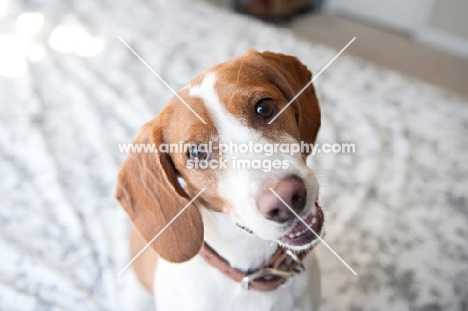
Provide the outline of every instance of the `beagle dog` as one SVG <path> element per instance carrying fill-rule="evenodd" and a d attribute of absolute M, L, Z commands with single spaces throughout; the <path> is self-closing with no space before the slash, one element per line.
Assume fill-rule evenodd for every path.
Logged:
<path fill-rule="evenodd" d="M 311 251 L 320 239 L 324 220 L 323 212 L 317 203 L 319 187 L 315 173 L 307 164 L 308 152 L 263 154 L 232 149 L 222 152 L 215 147 L 207 151 L 197 146 L 208 142 L 265 146 L 267 144 L 314 144 L 321 123 L 319 103 L 312 84 L 294 98 L 311 80 L 313 74 L 295 57 L 276 53 L 248 50 L 243 56 L 218 65 L 197 76 L 171 99 L 156 118 L 142 126 L 133 144 L 151 144 L 155 146 L 188 144 L 192 147 L 182 151 L 134 152 L 129 154 L 118 174 L 116 197 L 133 223 L 131 238 L 131 253 L 132 259 L 150 240 L 152 245 L 133 262 L 134 287 L 143 287 L 153 294 L 156 311 L 179 310 L 205 311 L 232 310 L 318 310 L 321 290 L 319 264 Z M 234 166 L 234 161 L 268 160 L 282 164 L 270 170 Z M 203 168 L 187 164 L 200 163 L 208 164 L 216 160 L 223 166 Z M 135 295 L 132 310 L 137 310 L 139 296 Z M 292 105 L 281 111 L 293 99 Z"/>

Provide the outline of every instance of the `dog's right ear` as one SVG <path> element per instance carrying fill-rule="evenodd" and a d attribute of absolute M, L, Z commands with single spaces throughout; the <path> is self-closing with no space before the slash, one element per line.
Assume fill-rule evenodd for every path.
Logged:
<path fill-rule="evenodd" d="M 169 154 L 165 153 L 146 153 L 142 148 L 141 152 L 132 151 L 123 164 L 119 172 L 115 196 L 129 216 L 134 225 L 147 242 L 151 241 L 176 215 L 183 208 L 189 203 L 190 199 L 177 180 L 176 170 Z M 184 262 L 195 256 L 202 246 L 204 237 L 201 214 L 196 206 L 189 206 L 151 245 L 161 257 L 171 262 Z M 157 150 L 162 141 L 163 131 L 160 117 L 142 126 L 133 142 L 134 146 L 145 144 L 154 144 Z"/>

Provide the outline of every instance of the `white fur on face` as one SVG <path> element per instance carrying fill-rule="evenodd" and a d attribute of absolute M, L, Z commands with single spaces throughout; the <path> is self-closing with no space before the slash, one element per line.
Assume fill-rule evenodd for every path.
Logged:
<path fill-rule="evenodd" d="M 222 154 L 223 159 L 227 159 L 227 168 L 220 173 L 220 179 L 217 184 L 217 190 L 220 196 L 232 205 L 234 221 L 252 230 L 262 239 L 275 241 L 282 236 L 291 228 L 292 224 L 279 224 L 264 218 L 257 207 L 257 202 L 263 192 L 263 183 L 275 181 L 288 176 L 295 175 L 299 177 L 304 181 L 307 192 L 307 206 L 305 211 L 314 211 L 318 193 L 318 183 L 314 172 L 306 166 L 299 153 L 292 155 L 281 153 L 269 156 L 259 153 L 252 154 L 228 152 Z M 213 72 L 208 72 L 200 85 L 190 86 L 190 95 L 202 99 L 217 129 L 219 142 L 224 143 L 248 144 L 250 141 L 254 144 L 267 143 L 299 143 L 287 134 L 273 142 L 263 138 L 260 131 L 254 128 L 250 128 L 237 117 L 230 113 L 221 102 L 215 88 L 216 76 Z M 287 160 L 290 168 L 265 172 L 260 169 L 246 169 L 234 168 L 232 164 L 234 159 L 239 160 Z"/>

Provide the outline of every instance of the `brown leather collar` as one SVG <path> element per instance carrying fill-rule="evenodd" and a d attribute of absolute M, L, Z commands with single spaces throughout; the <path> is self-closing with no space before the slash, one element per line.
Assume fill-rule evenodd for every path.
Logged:
<path fill-rule="evenodd" d="M 276 289 L 283 284 L 296 273 L 301 272 L 304 268 L 301 261 L 306 257 L 310 250 L 305 251 L 298 254 L 279 246 L 274 254 L 259 269 L 249 273 L 245 273 L 237 269 L 232 268 L 229 263 L 213 250 L 205 242 L 199 253 L 205 261 L 225 275 L 233 280 L 242 284 L 245 289 L 252 289 L 260 291 L 270 291 Z"/>

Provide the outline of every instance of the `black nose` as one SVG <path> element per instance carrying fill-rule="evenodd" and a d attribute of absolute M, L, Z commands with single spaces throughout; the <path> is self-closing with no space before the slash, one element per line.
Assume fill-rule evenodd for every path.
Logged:
<path fill-rule="evenodd" d="M 296 176 L 292 176 L 280 180 L 279 182 L 275 183 L 266 184 L 262 196 L 260 197 L 258 206 L 261 213 L 265 218 L 280 223 L 288 222 L 294 215 L 289 208 L 292 208 L 297 213 L 301 212 L 304 208 L 306 204 L 307 193 L 303 180 Z M 288 206 L 287 206 L 273 193 L 268 188 L 272 188 L 273 190 Z"/>

